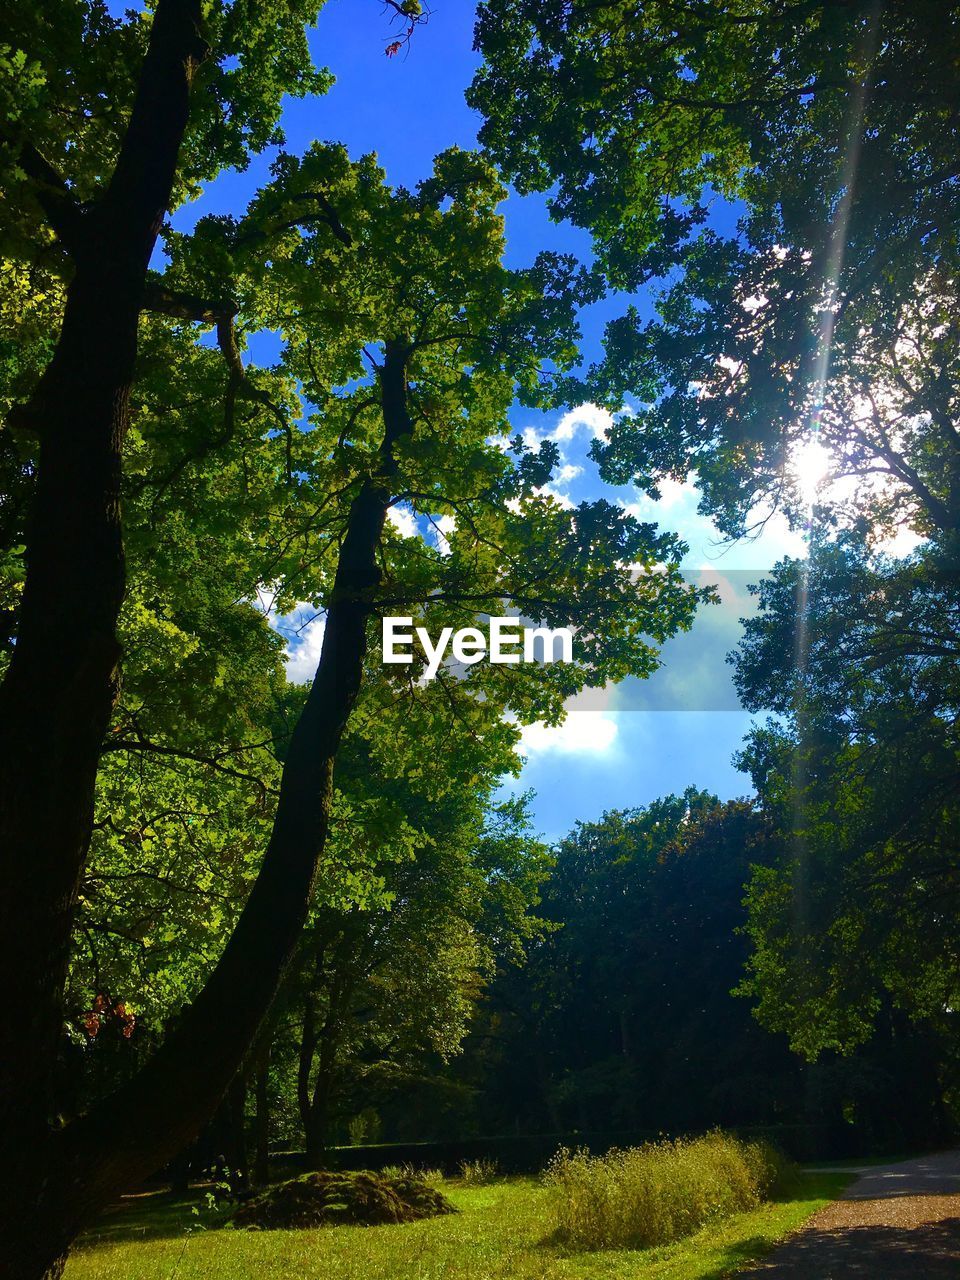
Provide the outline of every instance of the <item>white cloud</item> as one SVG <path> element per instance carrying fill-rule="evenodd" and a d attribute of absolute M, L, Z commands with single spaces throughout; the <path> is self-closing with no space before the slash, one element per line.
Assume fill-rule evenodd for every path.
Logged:
<path fill-rule="evenodd" d="M 510 450 L 510 439 L 506 436 L 487 436 L 486 443 L 496 448 L 505 453 Z"/>
<path fill-rule="evenodd" d="M 563 509 L 568 510 L 574 510 L 574 505 L 567 495 L 563 493 L 552 484 L 548 484 L 537 488 L 533 491 L 538 495 L 551 498 Z"/>
<path fill-rule="evenodd" d="M 326 614 L 318 614 L 302 628 L 296 638 L 289 640 L 285 656 L 287 667 L 287 680 L 294 684 L 310 683 L 313 679 L 319 662 L 324 637 Z"/>
<path fill-rule="evenodd" d="M 699 496 L 695 477 L 689 477 L 683 481 L 679 481 L 669 476 L 657 481 L 657 487 L 660 493 L 660 498 L 657 504 L 660 510 L 670 509 L 689 497 L 698 500 Z"/>
<path fill-rule="evenodd" d="M 572 440 L 580 428 L 585 428 L 594 438 L 605 439 L 613 421 L 613 417 L 609 411 L 594 404 L 586 403 L 565 412 L 548 438 L 558 441 Z"/>
<path fill-rule="evenodd" d="M 415 515 L 409 507 L 394 505 L 387 509 L 387 519 L 403 537 L 418 537 L 418 530 Z"/>
<path fill-rule="evenodd" d="M 574 504 L 563 490 L 573 480 L 583 474 L 583 467 L 565 462 L 558 470 L 549 483 L 534 490 L 537 494 L 550 497 L 562 508 L 566 510 L 574 510 Z"/>
<path fill-rule="evenodd" d="M 744 367 L 744 362 L 726 355 L 721 355 L 715 360 L 716 365 L 728 373 L 734 378 L 738 377 Z"/>
<path fill-rule="evenodd" d="M 568 484 L 574 479 L 583 474 L 583 467 L 575 464 L 566 463 L 559 468 L 552 482 L 555 486 L 563 486 Z"/>
<path fill-rule="evenodd" d="M 766 568 L 786 556 L 802 559 L 807 557 L 809 548 L 803 531 L 791 528 L 788 520 L 783 511 L 778 509 L 771 515 L 762 511 L 754 512 L 759 518 L 766 518 L 761 539 L 757 539 L 753 545 L 764 550 L 766 557 Z"/>
<path fill-rule="evenodd" d="M 518 751 L 525 756 L 540 752 L 555 751 L 564 754 L 604 754 L 611 750 L 619 732 L 617 723 L 604 713 L 597 711 L 573 711 L 568 712 L 560 726 L 548 726 L 541 721 L 522 728 Z"/>
<path fill-rule="evenodd" d="M 769 303 L 769 299 L 764 294 L 758 294 L 749 296 L 743 299 L 741 303 L 742 308 L 750 314 L 754 314 Z"/>
<path fill-rule="evenodd" d="M 450 554 L 450 547 L 449 538 L 456 528 L 456 518 L 451 514 L 445 514 L 433 519 L 432 527 L 437 548 L 441 555 L 446 556 Z"/>
<path fill-rule="evenodd" d="M 924 542 L 924 538 L 905 526 L 901 526 L 895 535 L 879 544 L 879 550 L 898 558 L 908 555 Z"/>
<path fill-rule="evenodd" d="M 272 626 L 275 616 L 274 603 L 276 598 L 277 587 L 259 584 L 256 589 L 254 602 L 257 608 L 268 620 Z"/>
<path fill-rule="evenodd" d="M 690 502 L 690 513 L 694 515 L 699 497 L 695 475 L 691 475 L 681 482 L 669 476 L 656 481 L 661 498 L 654 500 L 641 491 L 636 491 L 639 499 L 631 504 L 621 500 L 620 504 L 627 513 L 639 520 L 648 520 L 685 502 Z"/>

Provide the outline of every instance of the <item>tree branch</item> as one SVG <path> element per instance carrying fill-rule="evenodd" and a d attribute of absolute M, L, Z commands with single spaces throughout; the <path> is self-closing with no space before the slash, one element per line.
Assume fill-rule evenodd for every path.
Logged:
<path fill-rule="evenodd" d="M 16 150 L 18 165 L 32 182 L 35 195 L 50 225 L 71 255 L 76 254 L 84 235 L 84 212 L 64 179 L 56 169 L 29 140 L 17 137 L 5 127 L 0 127 L 0 143 Z"/>
<path fill-rule="evenodd" d="M 144 288 L 143 306 L 145 310 L 179 319 L 201 323 L 218 323 L 226 319 L 231 319 L 238 314 L 239 306 L 233 299 L 209 300 L 190 293 L 169 289 L 161 281 L 147 281 Z"/>

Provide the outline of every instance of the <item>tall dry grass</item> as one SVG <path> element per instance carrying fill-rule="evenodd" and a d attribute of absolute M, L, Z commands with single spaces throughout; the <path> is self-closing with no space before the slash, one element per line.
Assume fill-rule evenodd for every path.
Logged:
<path fill-rule="evenodd" d="M 718 1131 L 694 1140 L 665 1141 L 594 1157 L 583 1151 L 559 1151 L 546 1171 L 545 1180 L 552 1189 L 558 1240 L 581 1249 L 644 1247 L 667 1243 L 695 1232 L 706 1223 L 757 1207 L 791 1177 L 791 1166 L 767 1144 L 745 1142 Z"/>

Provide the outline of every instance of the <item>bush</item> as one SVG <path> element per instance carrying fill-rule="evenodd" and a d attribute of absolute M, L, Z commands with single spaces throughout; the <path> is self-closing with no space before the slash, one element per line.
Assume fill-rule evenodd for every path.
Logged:
<path fill-rule="evenodd" d="M 459 1176 L 464 1183 L 472 1185 L 486 1185 L 498 1180 L 500 1176 L 500 1169 L 497 1161 L 479 1158 L 472 1161 L 461 1161 L 458 1171 Z"/>
<path fill-rule="evenodd" d="M 342 1224 L 374 1225 L 409 1222 L 456 1211 L 441 1193 L 420 1179 L 404 1173 L 388 1177 L 365 1171 L 354 1173 L 319 1171 L 276 1185 L 246 1203 L 234 1214 L 232 1221 L 236 1227 L 254 1229 L 290 1229 Z"/>
<path fill-rule="evenodd" d="M 757 1207 L 762 1201 L 778 1191 L 789 1175 L 790 1165 L 766 1144 L 743 1142 L 718 1131 L 694 1140 L 665 1141 L 627 1150 L 615 1150 L 602 1157 L 591 1157 L 586 1151 L 559 1151 L 549 1166 L 544 1179 L 555 1189 L 557 1236 L 564 1243 L 581 1248 L 646 1247 L 666 1243 L 692 1233 L 706 1223 Z"/>
<path fill-rule="evenodd" d="M 413 1178 L 418 1179 L 433 1186 L 444 1181 L 446 1176 L 442 1168 L 417 1167 L 410 1163 L 399 1165 L 392 1165 L 384 1166 L 380 1171 L 380 1176 L 384 1178 Z"/>
<path fill-rule="evenodd" d="M 798 1165 L 775 1146 L 766 1140 L 752 1141 L 739 1140 L 738 1144 L 745 1153 L 745 1158 L 754 1170 L 762 1199 L 778 1199 L 792 1197 L 800 1190 L 802 1183 L 801 1171 Z"/>

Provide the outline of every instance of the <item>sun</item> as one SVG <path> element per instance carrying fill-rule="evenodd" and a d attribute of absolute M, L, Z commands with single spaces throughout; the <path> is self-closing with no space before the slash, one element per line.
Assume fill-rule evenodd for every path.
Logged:
<path fill-rule="evenodd" d="M 808 438 L 792 451 L 789 466 L 790 472 L 796 482 L 805 506 L 812 507 L 824 481 L 830 473 L 832 460 L 830 451 L 814 436 Z"/>

